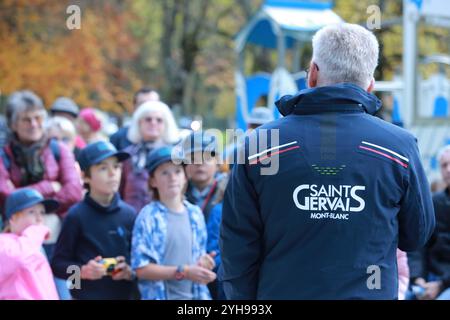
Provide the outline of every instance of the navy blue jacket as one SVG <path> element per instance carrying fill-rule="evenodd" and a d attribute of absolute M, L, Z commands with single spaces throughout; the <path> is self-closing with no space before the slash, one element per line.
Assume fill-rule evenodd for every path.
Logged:
<path fill-rule="evenodd" d="M 58 278 L 66 279 L 72 275 L 67 273 L 67 269 L 70 265 L 81 266 L 98 256 L 105 258 L 113 258 L 119 256 L 124 256 L 130 265 L 131 237 L 136 214 L 134 209 L 122 201 L 117 193 L 109 207 L 104 207 L 97 203 L 87 194 L 83 201 L 71 207 L 63 223 L 62 229 L 56 245 L 51 265 L 54 273 Z M 136 285 L 131 281 L 122 280 L 118 281 L 112 280 L 110 276 L 106 276 L 99 280 L 81 280 L 81 289 L 71 289 L 71 295 L 76 299 L 131 299 L 135 293 Z"/>
<path fill-rule="evenodd" d="M 377 98 L 354 85 L 346 84 L 303 90 L 296 96 L 283 97 L 276 105 L 285 117 L 260 127 L 248 137 L 240 154 L 245 153 L 245 164 L 235 165 L 225 194 L 220 241 L 222 257 L 222 269 L 219 273 L 223 279 L 225 292 L 228 299 L 397 299 L 398 278 L 396 258 L 396 248 L 406 251 L 414 250 L 424 245 L 432 233 L 435 224 L 434 213 L 429 186 L 420 159 L 416 139 L 405 130 L 372 116 L 382 105 Z M 269 129 L 279 129 L 279 139 L 270 135 L 266 146 L 260 137 L 257 150 L 254 141 Z M 277 167 L 276 174 L 265 174 L 263 170 L 274 171 Z"/>
<path fill-rule="evenodd" d="M 116 132 L 110 136 L 110 142 L 115 146 L 117 150 L 122 150 L 132 144 L 128 139 L 127 135 L 128 135 L 129 126 L 126 126 L 121 128 Z"/>

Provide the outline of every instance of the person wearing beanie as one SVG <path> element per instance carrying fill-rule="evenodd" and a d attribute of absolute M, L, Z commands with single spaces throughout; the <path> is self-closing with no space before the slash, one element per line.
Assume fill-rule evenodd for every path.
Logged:
<path fill-rule="evenodd" d="M 86 108 L 81 110 L 78 117 L 76 126 L 78 132 L 86 143 L 89 144 L 99 141 L 105 141 L 106 137 L 103 136 L 101 132 L 102 126 L 102 117 L 99 111 L 93 108 Z"/>

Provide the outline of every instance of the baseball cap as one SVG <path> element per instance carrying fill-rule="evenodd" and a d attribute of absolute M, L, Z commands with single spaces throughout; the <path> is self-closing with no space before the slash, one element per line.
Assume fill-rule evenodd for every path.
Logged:
<path fill-rule="evenodd" d="M 153 150 L 148 153 L 147 158 L 147 165 L 146 167 L 149 173 L 150 174 L 154 172 L 157 168 L 160 165 L 167 162 L 172 162 L 176 164 L 183 164 L 182 150 L 169 146 L 165 146 Z"/>
<path fill-rule="evenodd" d="M 99 163 L 104 160 L 111 157 L 117 157 L 120 162 L 127 160 L 130 156 L 128 152 L 118 151 L 110 142 L 102 141 L 99 141 L 92 143 L 82 149 L 79 155 L 78 160 L 81 170 L 85 171 L 85 170 L 94 165 Z"/>
<path fill-rule="evenodd" d="M 16 191 L 12 193 L 7 197 L 5 205 L 5 217 L 7 221 L 16 213 L 33 206 L 37 204 L 42 204 L 45 208 L 46 213 L 50 213 L 55 211 L 59 207 L 59 203 L 57 201 L 50 199 L 45 199 L 37 190 L 29 188 L 25 188 Z"/>
<path fill-rule="evenodd" d="M 183 151 L 186 156 L 193 153 L 200 152 L 209 152 L 213 154 L 217 153 L 218 147 L 217 140 L 215 136 L 200 131 L 198 132 L 194 132 L 185 138 L 182 143 L 183 147 Z"/>

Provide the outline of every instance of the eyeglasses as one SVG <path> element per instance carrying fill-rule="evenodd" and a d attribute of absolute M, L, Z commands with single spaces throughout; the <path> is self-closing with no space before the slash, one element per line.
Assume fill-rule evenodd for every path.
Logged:
<path fill-rule="evenodd" d="M 159 124 L 163 123 L 163 119 L 159 117 L 146 117 L 142 119 L 146 122 L 149 123 L 150 123 L 154 121 L 155 121 Z"/>
<path fill-rule="evenodd" d="M 40 124 L 43 123 L 44 119 L 44 116 L 42 115 L 38 115 L 36 116 L 29 116 L 19 117 L 19 121 L 28 125 L 33 124 L 31 123 L 36 122 Z"/>
<path fill-rule="evenodd" d="M 308 68 L 306 69 L 305 70 L 306 74 L 306 78 L 310 77 L 309 76 L 310 70 L 312 69 Z M 317 70 L 317 71 L 321 71 L 320 70 L 317 64 L 316 63 L 312 63 L 315 67 Z"/>

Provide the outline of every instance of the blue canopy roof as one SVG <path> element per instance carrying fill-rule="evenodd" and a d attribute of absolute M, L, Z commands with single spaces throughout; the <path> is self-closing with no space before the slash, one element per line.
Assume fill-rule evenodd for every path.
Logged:
<path fill-rule="evenodd" d="M 277 48 L 277 37 L 284 36 L 286 40 L 286 47 L 291 48 L 296 40 L 305 41 L 309 41 L 314 33 L 322 27 L 329 24 L 342 22 L 341 18 L 331 10 L 332 6 L 331 2 L 309 2 L 294 0 L 267 0 L 263 6 L 244 28 L 238 34 L 236 40 L 236 49 L 239 51 L 243 50 L 245 44 L 250 43 L 269 48 Z"/>

